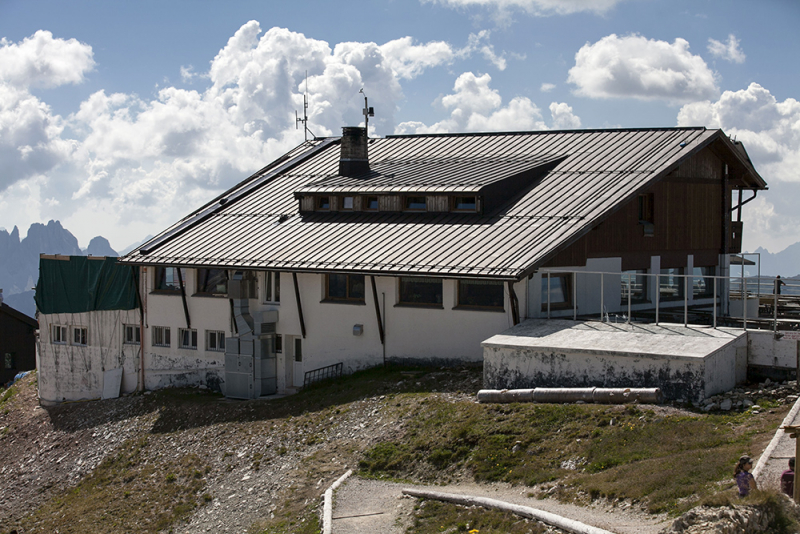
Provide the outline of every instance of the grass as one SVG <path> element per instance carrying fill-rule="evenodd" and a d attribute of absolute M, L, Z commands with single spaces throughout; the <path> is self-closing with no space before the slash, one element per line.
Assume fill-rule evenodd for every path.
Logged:
<path fill-rule="evenodd" d="M 418 416 L 409 420 L 402 439 L 380 443 L 366 452 L 359 465 L 363 474 L 376 477 L 421 479 L 426 482 L 446 482 L 464 469 L 478 482 L 505 482 L 530 486 L 550 482 L 559 482 L 558 496 L 563 499 L 621 498 L 644 502 L 651 512 L 682 512 L 696 496 L 702 497 L 718 490 L 718 481 L 732 482 L 730 470 L 741 453 L 757 451 L 756 441 L 773 432 L 780 420 L 777 414 L 755 416 L 750 413 L 658 416 L 646 407 L 626 406 L 523 404 L 485 405 L 470 403 L 453 403 L 433 398 L 420 402 Z"/>
<path fill-rule="evenodd" d="M 125 443 L 116 454 L 100 464 L 92 473 L 72 489 L 47 503 L 24 521 L 25 532 L 71 532 L 92 533 L 121 532 L 156 533 L 161 532 L 189 516 L 196 508 L 210 502 L 210 496 L 204 496 L 206 466 L 201 459 L 192 454 L 182 455 L 159 464 L 142 462 L 149 441 L 145 436 Z"/>
<path fill-rule="evenodd" d="M 471 507 L 467 507 L 431 500 L 423 500 L 414 507 L 414 523 L 407 531 L 408 534 L 440 534 L 444 532 L 451 533 L 484 534 L 544 534 L 548 529 L 535 521 L 520 517 L 508 512 Z"/>

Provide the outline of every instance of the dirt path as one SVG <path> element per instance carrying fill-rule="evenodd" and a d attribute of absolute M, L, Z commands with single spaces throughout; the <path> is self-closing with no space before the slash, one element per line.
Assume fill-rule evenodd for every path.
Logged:
<path fill-rule="evenodd" d="M 377 532 L 392 534 L 402 534 L 411 523 L 413 507 L 417 500 L 402 495 L 401 490 L 412 485 L 371 480 L 352 476 L 338 489 L 334 497 L 333 534 L 371 534 Z M 529 496 L 530 488 L 500 484 L 483 485 L 479 484 L 460 484 L 436 486 L 413 486 L 445 492 L 487 497 L 543 510 L 620 534 L 656 534 L 671 523 L 671 519 L 664 515 L 651 515 L 626 505 L 612 507 L 598 504 L 591 507 L 585 507 L 557 502 L 552 499 L 539 499 Z"/>

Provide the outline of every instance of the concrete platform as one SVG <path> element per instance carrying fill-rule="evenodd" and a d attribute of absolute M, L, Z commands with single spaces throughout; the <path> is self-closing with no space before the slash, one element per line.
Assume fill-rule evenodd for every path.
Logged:
<path fill-rule="evenodd" d="M 610 323 L 557 320 L 531 319 L 484 341 L 484 387 L 492 389 L 546 387 L 660 387 L 666 399 L 698 402 L 704 398 L 730 389 L 747 377 L 747 334 L 744 330 L 698 326 Z"/>

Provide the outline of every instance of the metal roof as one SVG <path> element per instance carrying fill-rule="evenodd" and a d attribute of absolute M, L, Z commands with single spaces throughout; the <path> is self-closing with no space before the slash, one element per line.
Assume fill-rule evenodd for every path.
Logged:
<path fill-rule="evenodd" d="M 433 191 L 448 187 L 480 187 L 557 156 L 567 156 L 528 189 L 515 193 L 497 212 L 483 216 L 450 213 L 352 212 L 300 214 L 295 192 L 324 190 L 316 187 L 354 188 L 357 180 L 338 177 L 339 138 L 330 138 L 299 147 L 276 164 L 268 166 L 120 260 L 129 264 L 203 266 L 318 272 L 331 271 L 382 274 L 519 279 L 602 220 L 614 210 L 678 166 L 680 162 L 712 143 L 727 151 L 729 159 L 743 158 L 721 130 L 698 128 L 663 128 L 657 129 L 582 130 L 508 133 L 395 136 L 370 140 L 369 149 L 372 169 L 409 167 L 409 173 L 380 186 L 425 188 L 427 178 Z M 756 189 L 764 189 L 765 183 L 752 169 L 746 182 Z M 470 176 L 468 170 L 490 172 L 488 177 Z"/>

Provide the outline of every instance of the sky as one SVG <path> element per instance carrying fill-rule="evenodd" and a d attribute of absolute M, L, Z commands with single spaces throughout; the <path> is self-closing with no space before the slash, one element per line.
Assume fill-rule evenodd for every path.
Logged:
<path fill-rule="evenodd" d="M 23 236 L 31 223 L 57 219 L 86 247 L 91 237 L 103 235 L 117 251 L 160 231 L 305 140 L 295 120 L 307 93 L 309 130 L 316 136 L 340 135 L 341 127 L 363 124 L 363 89 L 376 113 L 369 123 L 371 136 L 407 133 L 535 130 L 589 128 L 699 126 L 721 129 L 742 142 L 769 189 L 744 207 L 744 249 L 777 252 L 800 240 L 800 27 L 800 2 L 793 0 L 407 0 L 265 2 L 261 1 L 82 1 L 0 0 L 0 229 L 18 226 Z"/>

